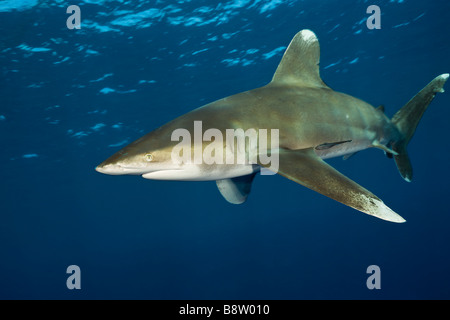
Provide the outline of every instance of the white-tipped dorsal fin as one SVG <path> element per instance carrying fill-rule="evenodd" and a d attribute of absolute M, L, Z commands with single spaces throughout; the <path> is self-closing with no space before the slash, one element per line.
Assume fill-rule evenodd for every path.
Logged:
<path fill-rule="evenodd" d="M 282 59 L 275 73 L 271 83 L 274 84 L 279 84 L 303 86 L 310 87 L 321 87 L 328 88 L 320 77 L 319 69 L 320 55 L 320 47 L 318 39 L 312 31 L 306 29 L 297 33 L 286 50 Z"/>

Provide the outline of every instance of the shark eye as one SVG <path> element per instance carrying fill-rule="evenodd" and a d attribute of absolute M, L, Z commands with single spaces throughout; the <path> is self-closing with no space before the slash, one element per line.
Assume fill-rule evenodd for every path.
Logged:
<path fill-rule="evenodd" d="M 149 162 L 151 162 L 153 159 L 153 155 L 151 154 L 145 154 L 144 159 Z"/>

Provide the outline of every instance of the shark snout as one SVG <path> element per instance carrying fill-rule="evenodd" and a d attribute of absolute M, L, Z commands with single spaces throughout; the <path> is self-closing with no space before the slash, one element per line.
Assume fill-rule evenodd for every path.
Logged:
<path fill-rule="evenodd" d="M 126 173 L 123 167 L 117 164 L 108 164 L 102 163 L 95 168 L 96 171 L 104 174 L 115 175 L 119 175 L 126 174 Z"/>
<path fill-rule="evenodd" d="M 99 165 L 95 168 L 96 171 L 104 174 L 113 175 L 140 175 L 154 171 L 158 171 L 158 169 L 153 168 L 145 166 L 132 165 L 121 163 L 111 163 L 107 160 Z"/>

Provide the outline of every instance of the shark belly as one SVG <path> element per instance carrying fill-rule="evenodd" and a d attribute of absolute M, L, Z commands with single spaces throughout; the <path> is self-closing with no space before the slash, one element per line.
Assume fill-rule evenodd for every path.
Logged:
<path fill-rule="evenodd" d="M 212 181 L 232 178 L 249 175 L 260 170 L 259 165 L 253 164 L 240 164 L 232 165 L 228 164 L 208 165 L 200 165 L 188 164 L 179 169 L 169 170 L 160 170 L 143 174 L 142 177 L 146 179 L 155 180 L 189 181 Z"/>

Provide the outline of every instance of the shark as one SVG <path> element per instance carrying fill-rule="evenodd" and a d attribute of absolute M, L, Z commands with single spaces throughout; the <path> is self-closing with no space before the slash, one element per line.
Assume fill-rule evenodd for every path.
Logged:
<path fill-rule="evenodd" d="M 394 159 L 400 174 L 404 180 L 411 182 L 413 174 L 412 167 L 407 151 L 407 147 L 423 114 L 437 93 L 445 92 L 443 87 L 449 76 L 448 72 L 437 76 L 408 102 L 390 119 L 385 115 L 383 105 L 377 108 L 355 97 L 332 90 L 321 78 L 319 70 L 320 48 L 318 39 L 313 31 L 305 29 L 296 34 L 285 51 L 272 79 L 267 85 L 220 99 L 193 110 L 165 124 L 121 149 L 96 167 L 97 172 L 112 175 L 141 175 L 144 179 L 192 181 L 215 181 L 222 196 L 230 203 L 240 204 L 246 201 L 256 174 L 264 169 L 280 175 L 321 194 L 359 211 L 386 221 L 401 223 L 407 221 L 387 206 L 379 197 L 327 164 L 325 159 L 341 156 L 347 158 L 360 151 L 370 148 L 382 149 L 388 157 Z M 193 136 L 200 136 L 195 131 L 199 122 L 206 131 L 213 129 L 225 136 L 228 130 L 278 129 L 277 143 L 267 144 L 264 151 L 277 156 L 278 164 L 275 168 L 258 157 L 263 151 L 258 145 L 239 147 L 236 139 L 218 146 L 234 155 L 243 153 L 248 161 L 237 163 L 210 161 L 205 158 L 218 156 L 213 152 L 206 152 L 204 161 L 193 161 L 188 155 L 211 148 L 211 144 L 221 142 L 217 135 L 208 139 L 196 139 L 183 141 L 182 156 L 187 161 L 174 161 L 173 150 L 180 147 L 181 135 L 174 137 L 174 131 L 181 129 Z"/>

